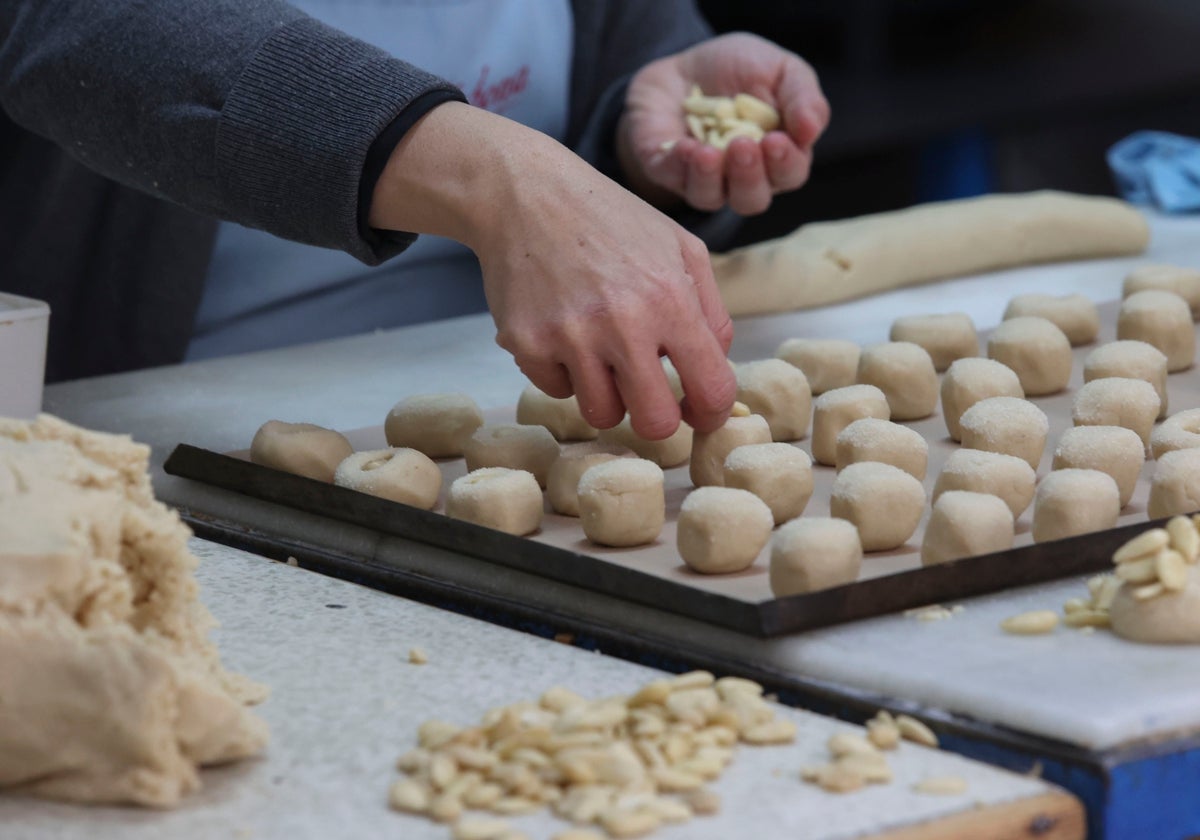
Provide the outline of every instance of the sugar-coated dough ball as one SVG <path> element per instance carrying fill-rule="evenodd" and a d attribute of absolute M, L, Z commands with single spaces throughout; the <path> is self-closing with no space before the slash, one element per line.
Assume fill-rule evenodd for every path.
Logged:
<path fill-rule="evenodd" d="M 621 446 L 632 450 L 638 457 L 652 461 L 665 469 L 681 465 L 687 461 L 691 452 L 693 440 L 693 429 L 685 423 L 681 422 L 675 432 L 667 438 L 660 440 L 648 440 L 641 437 L 633 430 L 630 419 L 627 415 L 617 426 L 599 432 L 598 440 L 605 443 Z"/>
<path fill-rule="evenodd" d="M 391 448 L 379 450 L 356 452 L 342 461 L 335 471 L 334 484 L 375 496 L 428 510 L 436 506 L 442 483 L 442 472 L 429 457 L 412 448 Z"/>
<path fill-rule="evenodd" d="M 694 434 L 689 469 L 690 479 L 695 487 L 710 486 L 722 486 L 724 479 L 723 471 L 725 458 L 736 448 L 742 445 L 772 442 L 771 433 L 767 422 L 762 416 L 753 414 L 745 417 L 730 417 L 723 426 L 711 432 Z"/>
<path fill-rule="evenodd" d="M 1015 520 L 1029 507 L 1034 497 L 1037 480 L 1036 473 L 1025 460 L 1011 455 L 974 449 L 960 449 L 952 453 L 946 461 L 935 483 L 933 498 L 935 503 L 945 492 L 960 490 L 996 495 L 1005 501 Z"/>
<path fill-rule="evenodd" d="M 911 428 L 886 420 L 874 418 L 861 418 L 848 425 L 839 433 L 836 443 L 836 466 L 839 471 L 854 463 L 869 461 L 891 464 L 921 480 L 925 478 L 928 462 L 928 444 L 920 434 Z"/>
<path fill-rule="evenodd" d="M 1108 529 L 1115 527 L 1121 507 L 1119 489 L 1111 476 L 1098 470 L 1086 469 L 1062 469 L 1050 472 L 1040 483 L 1035 494 L 1032 533 L 1033 542 L 1040 543 Z"/>
<path fill-rule="evenodd" d="M 769 583 L 776 598 L 806 593 L 851 583 L 857 579 L 863 558 L 863 550 L 856 527 L 845 519 L 814 517 L 794 520 L 780 527 L 771 538 Z"/>
<path fill-rule="evenodd" d="M 1110 475 L 1118 486 L 1120 504 L 1122 508 L 1128 504 L 1133 494 L 1145 460 L 1145 445 L 1137 433 L 1130 429 L 1118 426 L 1093 425 L 1072 427 L 1062 434 L 1055 448 L 1052 469 L 1056 470 L 1070 468 L 1099 470 Z"/>
<path fill-rule="evenodd" d="M 771 510 L 776 525 L 801 516 L 813 493 L 814 483 L 811 459 L 802 449 L 782 442 L 772 442 L 738 446 L 729 452 L 723 463 L 724 486 L 746 490 L 753 493 L 765 502 Z"/>
<path fill-rule="evenodd" d="M 1175 413 L 1154 429 L 1151 435 L 1151 451 L 1155 459 L 1160 459 L 1168 452 L 1179 450 L 1200 448 L 1200 409 L 1191 409 Z"/>
<path fill-rule="evenodd" d="M 463 448 L 467 469 L 473 471 L 486 467 L 505 467 L 516 470 L 524 470 L 533 474 L 540 486 L 545 487 L 549 470 L 560 453 L 560 446 L 547 428 L 537 425 L 497 424 L 482 426 L 473 433 Z"/>
<path fill-rule="evenodd" d="M 1133 293 L 1122 302 L 1118 315 L 1117 332 L 1118 339 L 1144 341 L 1158 348 L 1168 359 L 1168 372 L 1176 372 L 1188 369 L 1193 365 L 1196 349 L 1196 332 L 1188 304 L 1178 294 L 1155 289 Z"/>
<path fill-rule="evenodd" d="M 887 342 L 864 348 L 860 357 L 857 378 L 859 384 L 874 385 L 884 393 L 890 410 L 890 420 L 915 420 L 929 416 L 936 410 L 938 398 L 938 378 L 930 355 L 919 345 L 909 342 Z"/>
<path fill-rule="evenodd" d="M 832 516 L 850 521 L 858 530 L 863 549 L 868 552 L 894 549 L 904 544 L 915 532 L 924 511 L 926 497 L 922 483 L 906 472 L 889 464 L 870 462 L 861 462 L 848 466 L 837 474 L 831 492 L 830 508 Z"/>
<path fill-rule="evenodd" d="M 485 467 L 471 472 L 452 482 L 447 495 L 446 510 L 447 516 L 519 536 L 534 533 L 540 526 L 543 514 L 543 500 L 541 490 L 535 477 L 529 471 L 500 467 Z"/>
<path fill-rule="evenodd" d="M 307 423 L 294 423 L 273 420 L 265 422 L 257 431 L 250 446 L 250 460 L 254 463 L 324 482 L 331 483 L 338 465 L 353 453 L 353 447 L 343 435 L 333 430 Z"/>
<path fill-rule="evenodd" d="M 1026 396 L 1040 396 L 1056 393 L 1066 388 L 1069 381 L 1073 360 L 1070 343 L 1063 331 L 1048 319 L 1032 316 L 1022 316 L 1003 321 L 994 329 L 988 340 L 988 357 L 1004 364 L 1016 373 Z"/>
<path fill-rule="evenodd" d="M 786 441 L 799 440 L 807 435 L 810 421 L 812 397 L 807 379 L 801 370 L 781 359 L 765 359 L 738 365 L 736 369 L 737 387 L 737 400 L 745 404 L 753 414 L 761 415 L 767 421 L 773 441 Z"/>
<path fill-rule="evenodd" d="M 1168 592 L 1153 598 L 1138 600 L 1132 594 L 1132 586 L 1126 583 L 1118 591 L 1109 609 L 1111 628 L 1116 635 L 1131 641 L 1154 644 L 1200 644 L 1200 576 L 1195 565 L 1190 565 L 1185 588 L 1176 592 Z"/>
<path fill-rule="evenodd" d="M 613 459 L 635 457 L 633 452 L 626 447 L 594 441 L 565 446 L 548 471 L 546 496 L 554 512 L 566 516 L 579 516 L 578 484 L 581 477 L 590 467 Z"/>
<path fill-rule="evenodd" d="M 545 426 L 558 441 L 581 441 L 592 440 L 597 437 L 597 430 L 587 423 L 582 414 L 575 396 L 561 399 L 552 397 L 530 383 L 523 391 L 518 400 L 516 411 L 517 424 Z"/>
<path fill-rule="evenodd" d="M 1151 520 L 1183 514 L 1191 514 L 1200 511 L 1200 449 L 1183 449 L 1165 453 L 1157 462 L 1151 480 L 1150 494 L 1147 513 Z"/>
<path fill-rule="evenodd" d="M 1022 458 L 1036 471 L 1043 454 L 1049 429 L 1048 415 L 1030 401 L 1011 397 L 991 397 L 978 402 L 965 412 L 960 419 L 963 447 L 1012 455 Z"/>
<path fill-rule="evenodd" d="M 979 341 L 975 325 L 968 314 L 960 312 L 951 313 L 905 316 L 896 319 L 891 326 L 889 337 L 892 342 L 908 342 L 917 344 L 928 352 L 938 373 L 947 370 L 955 360 L 979 355 Z"/>
<path fill-rule="evenodd" d="M 1013 515 L 1005 501 L 995 495 L 966 491 L 949 491 L 942 494 L 933 505 L 930 517 L 925 529 L 921 553 L 922 564 L 928 566 L 1006 550 L 1012 547 L 1015 535 Z"/>
<path fill-rule="evenodd" d="M 1144 445 L 1148 445 L 1151 431 L 1159 414 L 1160 400 L 1153 386 L 1144 380 L 1110 377 L 1091 381 L 1083 385 L 1073 399 L 1072 416 L 1075 425 L 1121 426 L 1137 433 Z"/>
<path fill-rule="evenodd" d="M 1168 373 L 1166 356 L 1154 346 L 1143 341 L 1123 340 L 1108 343 L 1096 348 L 1084 359 L 1084 383 L 1103 378 L 1119 377 L 1145 380 L 1153 386 L 1160 399 L 1159 418 L 1166 417 L 1168 409 L 1168 396 L 1167 385 Z"/>
<path fill-rule="evenodd" d="M 752 565 L 770 537 L 773 526 L 773 517 L 767 504 L 749 491 L 732 488 L 709 486 L 693 490 L 683 501 L 677 523 L 677 548 L 682 559 L 694 571 L 706 574 L 718 574 L 742 571 Z"/>
<path fill-rule="evenodd" d="M 657 539 L 665 523 L 664 475 L 661 467 L 645 459 L 618 458 L 590 467 L 578 481 L 578 496 L 581 526 L 588 539 L 601 545 L 623 547 L 648 544 Z"/>
<path fill-rule="evenodd" d="M 481 410 L 470 396 L 460 393 L 432 393 L 409 396 L 399 402 L 389 411 L 384 424 L 385 437 L 389 446 L 415 449 L 432 458 L 461 457 L 466 441 L 484 422 Z"/>
<path fill-rule="evenodd" d="M 889 405 L 883 391 L 872 385 L 854 385 L 827 391 L 814 401 L 812 445 L 812 458 L 818 463 L 831 466 L 836 465 L 836 438 L 846 426 L 858 419 L 869 417 L 886 420 L 891 418 Z"/>
<path fill-rule="evenodd" d="M 1002 396 L 1024 398 L 1024 391 L 1015 372 L 1002 363 L 987 358 L 964 358 L 953 363 L 942 378 L 941 387 L 941 398 L 943 415 L 949 436 L 956 441 L 961 441 L 961 415 L 977 402 L 990 397 Z"/>
<path fill-rule="evenodd" d="M 860 346 L 854 342 L 840 339 L 790 339 L 783 342 L 776 351 L 776 356 L 798 368 L 804 373 L 814 396 L 839 388 L 855 384 L 860 353 Z"/>
<path fill-rule="evenodd" d="M 1095 303 L 1083 294 L 1071 294 L 1059 296 L 1032 293 L 1019 295 L 1011 299 L 1003 315 L 1004 320 L 1025 316 L 1041 317 L 1054 323 L 1066 336 L 1072 346 L 1086 345 L 1096 340 L 1100 326 L 1099 312 Z"/>
<path fill-rule="evenodd" d="M 1135 269 L 1124 279 L 1122 296 L 1127 297 L 1138 292 L 1148 290 L 1159 290 L 1172 292 L 1180 296 L 1188 303 L 1194 319 L 1200 320 L 1200 270 L 1167 264 L 1148 264 Z"/>

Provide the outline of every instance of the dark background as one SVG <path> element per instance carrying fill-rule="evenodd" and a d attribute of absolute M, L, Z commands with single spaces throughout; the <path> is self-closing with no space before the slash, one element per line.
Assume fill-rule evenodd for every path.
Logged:
<path fill-rule="evenodd" d="M 769 213 L 747 221 L 738 243 L 780 235 L 809 220 L 838 218 L 985 192 L 1054 188 L 1101 195 L 1115 192 L 1103 155 L 1110 145 L 1136 130 L 1157 129 L 1200 137 L 1200 0 L 774 0 L 698 0 L 702 10 L 718 32 L 742 30 L 758 33 L 799 53 L 816 68 L 834 115 L 829 129 L 818 145 L 811 181 L 799 192 L 778 198 Z"/>

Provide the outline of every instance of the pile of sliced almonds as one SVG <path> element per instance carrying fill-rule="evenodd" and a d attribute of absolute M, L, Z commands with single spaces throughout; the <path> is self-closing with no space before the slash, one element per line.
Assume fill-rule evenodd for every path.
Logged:
<path fill-rule="evenodd" d="M 703 143 L 723 149 L 736 137 L 748 137 L 759 142 L 766 133 L 780 127 L 780 116 L 773 106 L 749 94 L 741 93 L 731 97 L 704 95 L 699 86 L 694 86 L 690 95 L 684 100 L 683 107 L 688 128 L 693 137 Z"/>
<path fill-rule="evenodd" d="M 865 736 L 854 732 L 839 732 L 828 738 L 827 747 L 832 760 L 827 764 L 802 768 L 800 776 L 803 781 L 816 785 L 829 792 L 844 793 L 857 790 L 868 784 L 890 783 L 894 777 L 883 751 L 895 750 L 903 739 L 934 748 L 938 746 L 936 735 L 922 722 L 907 715 L 893 716 L 885 710 L 880 710 L 875 717 L 867 722 Z"/>

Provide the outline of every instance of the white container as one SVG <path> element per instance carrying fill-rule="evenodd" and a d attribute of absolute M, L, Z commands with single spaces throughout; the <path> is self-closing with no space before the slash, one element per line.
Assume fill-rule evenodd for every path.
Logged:
<path fill-rule="evenodd" d="M 50 309 L 45 302 L 0 292 L 0 416 L 31 419 L 41 411 Z"/>

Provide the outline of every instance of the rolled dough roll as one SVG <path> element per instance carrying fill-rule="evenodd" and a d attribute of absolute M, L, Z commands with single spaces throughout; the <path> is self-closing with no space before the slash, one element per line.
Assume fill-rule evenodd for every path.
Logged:
<path fill-rule="evenodd" d="M 1104 472 L 1088 469 L 1063 469 L 1050 472 L 1039 484 L 1035 495 L 1032 534 L 1033 541 L 1039 543 L 1114 528 L 1120 512 L 1119 490 L 1111 476 Z"/>
<path fill-rule="evenodd" d="M 899 468 L 887 464 L 872 462 L 863 462 L 849 465 L 837 475 L 831 491 L 830 510 L 834 517 L 849 520 L 858 530 L 863 549 L 868 552 L 889 550 L 901 546 L 914 534 L 923 513 L 926 499 L 922 483 Z"/>
<path fill-rule="evenodd" d="M 928 566 L 1005 550 L 1012 547 L 1014 540 L 1014 518 L 1006 502 L 995 495 L 964 491 L 950 491 L 942 494 L 934 504 L 924 534 L 921 554 L 922 564 Z"/>
<path fill-rule="evenodd" d="M 1176 413 L 1154 429 L 1151 435 L 1151 450 L 1154 458 L 1159 459 L 1169 452 L 1178 450 L 1200 448 L 1200 409 L 1191 409 Z"/>
<path fill-rule="evenodd" d="M 813 494 L 814 482 L 810 456 L 801 449 L 781 442 L 741 445 L 732 450 L 725 459 L 723 466 L 724 486 L 748 490 L 767 503 L 772 512 L 776 526 L 801 515 Z"/>
<path fill-rule="evenodd" d="M 271 420 L 263 424 L 256 433 L 250 446 L 250 460 L 254 463 L 332 484 L 338 464 L 353 453 L 353 447 L 343 435 L 335 431 L 312 424 Z"/>
<path fill-rule="evenodd" d="M 884 393 L 888 403 L 891 420 L 915 420 L 929 416 L 936 410 L 938 398 L 938 378 L 930 355 L 921 346 L 908 342 L 887 342 L 864 348 L 860 357 L 857 378 L 859 384 L 874 385 Z"/>
<path fill-rule="evenodd" d="M 678 466 L 688 461 L 692 448 L 694 434 L 692 428 L 682 421 L 673 434 L 663 440 L 648 440 L 641 437 L 633 430 L 630 419 L 627 415 L 617 426 L 599 431 L 598 440 L 605 443 L 624 447 L 630 449 L 639 457 L 652 461 L 665 469 Z"/>
<path fill-rule="evenodd" d="M 547 479 L 546 496 L 554 512 L 568 516 L 579 517 L 579 503 L 577 491 L 579 479 L 591 467 L 612 459 L 637 457 L 626 447 L 595 441 L 589 441 L 565 447 L 550 468 Z"/>
<path fill-rule="evenodd" d="M 390 448 L 388 449 L 357 452 L 344 459 L 338 466 L 334 478 L 334 484 L 375 496 L 427 510 L 433 509 L 437 503 L 442 484 L 442 474 L 436 463 L 419 451 L 409 448 Z"/>
<path fill-rule="evenodd" d="M 483 423 L 482 411 L 470 396 L 460 393 L 433 393 L 409 396 L 398 402 L 389 412 L 384 423 L 385 436 L 389 446 L 415 449 L 432 458 L 460 457 L 468 439 Z"/>
<path fill-rule="evenodd" d="M 518 400 L 516 411 L 517 424 L 545 426 L 558 441 L 583 441 L 592 440 L 597 437 L 597 430 L 587 423 L 580 411 L 577 398 L 573 396 L 561 399 L 550 396 L 531 383 L 523 391 Z"/>
<path fill-rule="evenodd" d="M 464 456 L 468 471 L 475 471 L 485 467 L 503 467 L 531 472 L 542 487 L 546 485 L 550 468 L 560 455 L 560 447 L 549 430 L 539 425 L 498 424 L 482 426 L 474 432 L 464 446 Z"/>
<path fill-rule="evenodd" d="M 1145 460 L 1145 446 L 1138 434 L 1130 429 L 1118 426 L 1093 425 L 1074 427 L 1065 431 L 1060 438 L 1055 449 L 1052 469 L 1074 468 L 1099 470 L 1108 473 L 1118 485 L 1120 505 L 1123 509 L 1129 502 L 1133 494 Z"/>
<path fill-rule="evenodd" d="M 781 359 L 771 358 L 738 365 L 735 370 L 737 381 L 737 400 L 745 404 L 753 414 L 760 415 L 767 421 L 773 441 L 784 442 L 802 439 L 807 435 L 810 423 L 812 395 L 807 379 L 801 370 Z"/>
<path fill-rule="evenodd" d="M 1200 270 L 1180 266 L 1164 264 L 1147 264 L 1139 267 L 1126 276 L 1123 285 L 1122 296 L 1127 297 L 1140 291 L 1151 290 L 1160 290 L 1172 292 L 1180 296 L 1189 304 L 1194 320 L 1200 320 Z"/>
<path fill-rule="evenodd" d="M 988 340 L 987 356 L 1006 365 L 1017 374 L 1026 396 L 1040 396 L 1056 393 L 1066 388 L 1069 381 L 1073 360 L 1070 343 L 1064 333 L 1056 325 L 1044 318 L 1032 316 L 1023 316 L 1005 320 L 994 329 Z"/>
<path fill-rule="evenodd" d="M 1183 449 L 1164 454 L 1158 461 L 1151 479 L 1150 496 L 1147 511 L 1149 518 L 1154 519 L 1183 514 L 1192 514 L 1200 511 L 1200 449 Z"/>
<path fill-rule="evenodd" d="M 776 349 L 776 356 L 800 369 L 805 375 L 809 383 L 811 392 L 815 396 L 837 388 L 845 387 L 855 384 L 861 349 L 856 342 L 838 339 L 787 339 Z"/>
<path fill-rule="evenodd" d="M 601 545 L 620 547 L 644 545 L 657 540 L 665 521 L 664 475 L 661 467 L 645 459 L 627 458 L 612 460 L 590 467 L 578 482 L 578 496 L 581 525 L 588 539 Z"/>
<path fill-rule="evenodd" d="M 1041 317 L 1054 323 L 1066 336 L 1072 346 L 1086 345 L 1096 340 L 1100 326 L 1099 312 L 1095 303 L 1083 294 L 1072 294 L 1059 296 L 1033 293 L 1016 296 L 1011 299 L 1003 315 L 1004 320 L 1026 316 Z"/>
<path fill-rule="evenodd" d="M 851 583 L 857 579 L 863 558 L 863 550 L 854 524 L 842 519 L 816 517 L 797 519 L 779 528 L 771 539 L 770 570 L 770 583 L 773 594 L 778 597 L 805 593 Z"/>
<path fill-rule="evenodd" d="M 1118 377 L 1143 379 L 1153 386 L 1160 399 L 1159 419 L 1166 416 L 1168 411 L 1168 394 L 1167 385 L 1168 375 L 1167 358 L 1162 352 L 1152 345 L 1143 341 L 1131 340 L 1121 340 L 1107 343 L 1095 349 L 1084 359 L 1084 383 L 1108 377 Z"/>
<path fill-rule="evenodd" d="M 501 467 L 485 467 L 468 473 L 452 482 L 447 494 L 446 515 L 451 518 L 463 520 L 518 536 L 530 534 L 539 529 L 543 514 L 543 499 L 541 490 L 533 474 L 524 470 Z"/>
<path fill-rule="evenodd" d="M 892 342 L 911 342 L 920 346 L 928 352 L 938 373 L 947 370 L 953 362 L 961 358 L 977 356 L 979 352 L 979 343 L 976 329 L 969 315 L 960 312 L 898 317 L 891 326 L 889 337 Z"/>
<path fill-rule="evenodd" d="M 961 416 L 973 405 L 986 398 L 1000 396 L 1024 398 L 1024 391 L 1016 374 L 1005 365 L 992 359 L 980 358 L 965 358 L 954 362 L 943 377 L 940 390 L 943 415 L 950 438 L 961 442 Z"/>
<path fill-rule="evenodd" d="M 1181 297 L 1171 292 L 1156 290 L 1148 290 L 1135 293 L 1124 299 L 1119 310 L 1117 328 L 1117 339 L 1141 340 L 1153 345 L 1167 356 L 1169 372 L 1178 372 L 1190 368 L 1194 362 L 1196 347 L 1196 330 L 1192 321 L 1191 310 Z"/>

